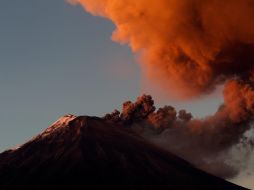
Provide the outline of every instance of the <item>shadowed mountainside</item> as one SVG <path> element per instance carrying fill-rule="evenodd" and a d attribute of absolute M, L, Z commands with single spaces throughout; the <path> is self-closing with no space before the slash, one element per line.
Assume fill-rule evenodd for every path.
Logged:
<path fill-rule="evenodd" d="M 82 116 L 78 117 L 68 115 L 61 118 L 50 127 L 27 143 L 15 149 L 6 151 L 0 154 L 0 189 L 59 189 L 63 188 L 76 189 L 121 189 L 125 190 L 146 189 L 196 190 L 200 189 L 205 190 L 225 189 L 226 190 L 245 190 L 243 188 L 201 171 L 195 168 L 190 164 L 168 152 L 161 149 L 151 144 L 144 139 L 127 128 L 118 124 L 111 123 L 99 118 Z"/>

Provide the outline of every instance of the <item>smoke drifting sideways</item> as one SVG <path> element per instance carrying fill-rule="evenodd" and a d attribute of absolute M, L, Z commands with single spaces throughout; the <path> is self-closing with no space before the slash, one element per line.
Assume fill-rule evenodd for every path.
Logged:
<path fill-rule="evenodd" d="M 73 4 L 78 4 L 91 14 L 109 19 L 115 24 L 116 28 L 112 36 L 113 41 L 129 45 L 135 54 L 140 55 L 142 72 L 149 83 L 163 90 L 170 97 L 175 97 L 185 99 L 197 97 L 210 93 L 219 85 L 224 84 L 224 103 L 213 116 L 202 119 L 193 119 L 190 114 L 183 110 L 177 113 L 173 107 L 167 106 L 155 112 L 152 99 L 148 96 L 139 98 L 136 103 L 128 102 L 124 104 L 122 114 L 118 111 L 106 116 L 117 122 L 123 122 L 127 125 L 130 125 L 144 136 L 184 157 L 204 169 L 222 177 L 231 177 L 237 174 L 239 164 L 229 155 L 239 151 L 245 152 L 237 155 L 249 154 L 252 144 L 245 136 L 245 132 L 251 129 L 254 114 L 254 26 L 253 22 L 254 14 L 254 0 L 248 0 L 137 0 L 67 0 Z"/>
<path fill-rule="evenodd" d="M 110 19 L 115 25 L 116 29 L 113 34 L 112 39 L 123 44 L 128 44 L 134 52 L 141 56 L 141 67 L 146 79 L 149 83 L 157 86 L 164 90 L 168 96 L 179 98 L 193 98 L 200 95 L 212 92 L 218 84 L 223 84 L 229 79 L 248 81 L 253 76 L 254 56 L 254 26 L 253 22 L 254 14 L 254 0 L 148 0 L 140 0 L 136 1 L 130 0 L 69 0 L 70 3 L 83 5 L 84 9 L 92 14 Z"/>
<path fill-rule="evenodd" d="M 221 106 L 215 114 L 206 118 L 200 119 L 193 118 L 192 115 L 185 110 L 176 111 L 174 107 L 168 106 L 156 110 L 152 97 L 148 95 L 144 95 L 137 98 L 137 101 L 133 103 L 130 101 L 125 102 L 121 112 L 116 110 L 110 114 L 106 114 L 103 118 L 109 122 L 118 123 L 131 128 L 136 132 L 153 143 L 172 152 L 195 165 L 195 166 L 215 175 L 220 177 L 229 179 L 237 176 L 240 172 L 245 170 L 248 166 L 249 161 L 253 152 L 254 144 L 254 138 L 246 134 L 254 128 L 252 127 L 253 119 L 252 115 L 246 112 L 240 113 L 241 117 L 233 117 L 239 112 L 226 104 Z M 238 95 L 237 97 L 230 96 L 230 98 L 244 98 Z M 237 85 L 233 82 L 232 86 Z"/>

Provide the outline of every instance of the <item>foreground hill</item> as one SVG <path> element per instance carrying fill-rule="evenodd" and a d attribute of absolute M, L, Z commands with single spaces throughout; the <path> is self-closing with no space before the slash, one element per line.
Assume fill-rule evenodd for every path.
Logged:
<path fill-rule="evenodd" d="M 195 168 L 191 165 L 183 160 L 153 145 L 134 133 L 126 127 L 111 123 L 99 118 L 82 116 L 78 117 L 68 115 L 61 118 L 45 131 L 27 143 L 15 149 L 6 151 L 0 154 L 0 190 L 21 189 L 95 189 L 121 189 L 125 190 L 148 189 L 158 190 L 162 189 L 179 190 L 218 190 L 245 190 L 243 188 L 201 171 Z"/>

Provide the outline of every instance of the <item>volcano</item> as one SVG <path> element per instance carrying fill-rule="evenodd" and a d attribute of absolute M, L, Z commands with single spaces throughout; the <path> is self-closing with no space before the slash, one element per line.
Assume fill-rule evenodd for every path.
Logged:
<path fill-rule="evenodd" d="M 25 144 L 14 149 L 6 151 L 0 154 L 0 190 L 21 189 L 96 189 L 120 189 L 127 190 L 146 189 L 160 190 L 164 189 L 177 190 L 213 190 L 217 189 L 234 190 L 242 190 L 246 189 L 236 185 L 197 169 L 186 161 L 150 143 L 126 126 L 110 122 L 100 118 L 95 117 L 66 115 L 57 121 L 43 132 Z"/>

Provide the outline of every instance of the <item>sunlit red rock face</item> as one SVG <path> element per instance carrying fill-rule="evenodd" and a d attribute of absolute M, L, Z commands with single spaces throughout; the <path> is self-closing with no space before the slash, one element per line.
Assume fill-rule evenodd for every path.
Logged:
<path fill-rule="evenodd" d="M 242 188 L 196 169 L 190 164 L 175 156 L 149 143 L 130 129 L 118 124 L 94 117 L 77 117 L 69 115 L 62 118 L 44 132 L 25 144 L 16 149 L 6 151 L 0 155 L 0 189 L 6 190 L 15 189 L 91 189 L 162 189 L 168 189 L 172 190 L 187 189 L 203 189 L 212 190 L 216 189 L 241 190 Z"/>

